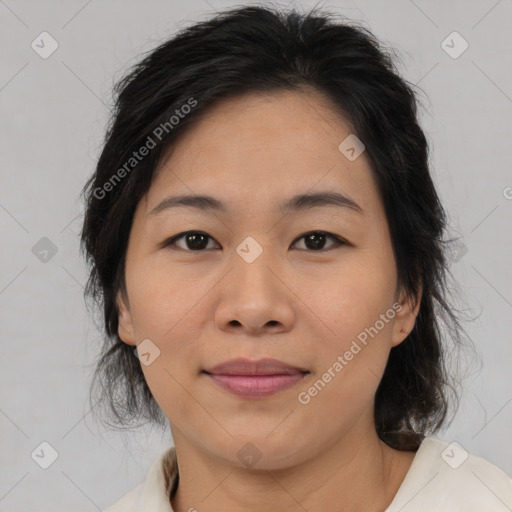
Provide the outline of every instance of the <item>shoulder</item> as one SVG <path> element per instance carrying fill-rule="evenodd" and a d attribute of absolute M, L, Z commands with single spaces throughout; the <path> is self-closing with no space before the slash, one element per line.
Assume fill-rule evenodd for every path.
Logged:
<path fill-rule="evenodd" d="M 176 459 L 175 448 L 171 447 L 160 454 L 152 464 L 147 474 L 145 481 L 133 489 L 103 511 L 106 512 L 143 512 L 147 511 L 172 512 L 169 496 L 171 490 L 174 486 L 178 477 L 178 471 Z"/>
<path fill-rule="evenodd" d="M 104 512 L 137 512 L 139 504 L 142 498 L 142 495 L 144 491 L 144 484 L 141 484 L 136 487 L 127 493 L 119 499 L 104 510 Z"/>
<path fill-rule="evenodd" d="M 467 452 L 461 445 L 455 442 L 451 443 L 428 436 L 422 443 L 404 480 L 394 500 L 385 512 L 407 512 L 438 511 L 491 512 L 508 511 L 512 510 L 512 480 L 503 470 L 484 459 Z"/>

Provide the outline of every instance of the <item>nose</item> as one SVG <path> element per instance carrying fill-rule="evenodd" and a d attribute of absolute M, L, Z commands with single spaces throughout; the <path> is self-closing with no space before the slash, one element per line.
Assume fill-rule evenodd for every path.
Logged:
<path fill-rule="evenodd" d="M 234 256 L 232 269 L 219 285 L 219 291 L 220 295 L 215 316 L 215 320 L 218 328 L 227 331 L 257 335 L 284 332 L 291 329 L 296 316 L 294 305 L 295 294 L 290 284 L 277 264 L 271 257 L 271 249 L 263 250 L 259 257 L 250 263 L 238 255 Z"/>

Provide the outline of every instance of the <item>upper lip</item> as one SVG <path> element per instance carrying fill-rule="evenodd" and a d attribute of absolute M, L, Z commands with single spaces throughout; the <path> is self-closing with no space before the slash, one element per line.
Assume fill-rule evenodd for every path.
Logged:
<path fill-rule="evenodd" d="M 243 358 L 237 358 L 222 363 L 204 371 L 209 374 L 226 375 L 280 375 L 302 373 L 307 373 L 307 370 L 287 364 L 281 361 L 274 359 L 266 358 L 254 361 Z"/>

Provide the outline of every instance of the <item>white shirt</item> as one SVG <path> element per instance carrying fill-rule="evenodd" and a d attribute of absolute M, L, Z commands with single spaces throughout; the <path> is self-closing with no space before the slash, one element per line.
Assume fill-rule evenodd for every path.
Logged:
<path fill-rule="evenodd" d="M 502 470 L 484 459 L 465 452 L 463 448 L 455 443 L 451 444 L 433 437 L 426 437 L 417 451 L 407 474 L 392 502 L 384 512 L 512 512 L 512 479 Z M 175 448 L 171 447 L 165 451 L 155 460 L 148 473 L 146 480 L 105 510 L 105 512 L 173 512 L 169 498 L 171 490 L 177 482 L 178 471 Z"/>

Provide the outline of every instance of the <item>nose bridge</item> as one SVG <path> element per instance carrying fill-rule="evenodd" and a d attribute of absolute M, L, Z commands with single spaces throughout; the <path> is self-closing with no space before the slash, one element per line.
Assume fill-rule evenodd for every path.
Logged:
<path fill-rule="evenodd" d="M 269 236 L 263 240 L 264 236 L 254 236 L 248 235 L 239 243 L 235 250 L 233 257 L 234 270 L 237 278 L 241 283 L 250 284 L 253 289 L 261 286 L 263 290 L 271 286 L 270 281 L 275 280 L 275 275 L 269 270 L 277 265 L 277 260 L 273 246 L 268 241 Z"/>
<path fill-rule="evenodd" d="M 260 237 L 261 243 L 257 240 L 257 236 L 246 236 L 235 249 L 232 259 L 231 270 L 221 292 L 221 299 L 216 314 L 216 319 L 218 326 L 224 329 L 232 328 L 235 324 L 240 324 L 243 328 L 253 332 L 271 327 L 275 329 L 289 328 L 294 318 L 293 307 L 286 292 L 286 288 L 278 277 L 279 273 L 278 262 L 279 258 L 275 255 L 268 237 Z"/>

